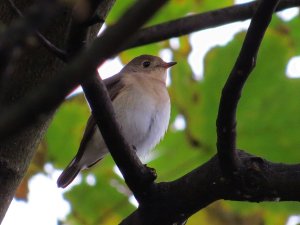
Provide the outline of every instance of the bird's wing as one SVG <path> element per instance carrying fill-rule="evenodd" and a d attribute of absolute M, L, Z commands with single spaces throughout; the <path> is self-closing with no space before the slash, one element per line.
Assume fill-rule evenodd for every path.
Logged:
<path fill-rule="evenodd" d="M 80 146 L 76 155 L 75 159 L 78 163 L 82 157 L 85 151 L 85 149 L 88 143 L 91 139 L 97 128 L 97 124 L 92 115 L 91 115 L 88 120 L 84 133 L 83 137 L 81 141 Z M 120 73 L 104 80 L 104 84 L 105 84 L 108 90 L 110 97 L 112 101 L 116 98 L 122 89 L 123 89 L 124 85 L 121 78 L 122 75 Z"/>
<path fill-rule="evenodd" d="M 86 128 L 77 153 L 74 159 L 73 159 L 62 173 L 58 179 L 57 182 L 58 187 L 63 187 L 63 188 L 69 185 L 77 175 L 83 168 L 80 162 L 84 156 L 85 152 L 86 152 L 88 143 L 90 142 L 97 129 L 97 125 L 92 115 L 91 115 L 88 120 Z M 104 80 L 104 84 L 105 84 L 108 90 L 111 100 L 113 101 L 118 95 L 123 88 L 124 87 L 124 83 L 121 78 L 122 75 L 120 73 L 109 78 Z M 96 161 L 92 161 L 86 165 L 84 166 L 90 167 L 97 163 L 98 161 L 102 159 L 102 157 L 98 158 L 100 159 L 96 159 Z M 98 150 L 101 151 L 101 149 Z"/>
<path fill-rule="evenodd" d="M 85 148 L 88 142 L 92 137 L 92 136 L 95 132 L 97 127 L 96 124 L 96 123 L 92 115 L 91 115 L 88 120 L 87 123 L 83 136 L 83 137 L 81 141 L 80 146 L 76 155 L 75 160 L 76 161 L 80 161 L 84 153 Z"/>
<path fill-rule="evenodd" d="M 122 75 L 123 74 L 119 73 L 115 75 L 104 80 L 103 80 L 109 93 L 112 102 L 115 99 L 123 88 L 124 87 L 124 83 L 122 79 Z"/>
<path fill-rule="evenodd" d="M 57 182 L 58 187 L 66 188 L 75 178 L 79 172 L 83 169 L 81 164 L 80 166 L 80 161 L 82 158 L 85 152 L 85 147 L 87 143 L 95 131 L 96 127 L 96 123 L 91 115 L 88 120 L 87 124 L 82 141 L 81 142 L 79 149 L 75 157 L 74 158 L 68 165 L 61 174 L 58 179 Z"/>

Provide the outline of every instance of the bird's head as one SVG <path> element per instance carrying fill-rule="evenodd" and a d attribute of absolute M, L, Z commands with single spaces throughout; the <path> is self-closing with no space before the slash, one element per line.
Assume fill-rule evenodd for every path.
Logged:
<path fill-rule="evenodd" d="M 128 63 L 122 70 L 122 72 L 126 73 L 130 73 L 144 76 L 150 76 L 153 78 L 161 80 L 165 82 L 166 78 L 166 72 L 168 68 L 176 64 L 176 62 L 164 62 L 160 57 L 149 55 L 142 55 L 135 58 Z"/>

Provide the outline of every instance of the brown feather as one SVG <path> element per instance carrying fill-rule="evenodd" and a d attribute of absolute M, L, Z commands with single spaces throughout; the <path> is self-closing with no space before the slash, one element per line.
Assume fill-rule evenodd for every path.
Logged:
<path fill-rule="evenodd" d="M 88 118 L 87 124 L 80 145 L 79 149 L 75 158 L 76 161 L 79 161 L 83 155 L 86 147 L 92 136 L 95 132 L 97 125 L 92 115 Z M 108 90 L 111 100 L 112 101 L 117 97 L 120 92 L 124 87 L 124 81 L 123 83 L 121 78 L 121 74 L 117 74 L 113 76 L 104 80 L 103 80 L 105 85 Z M 95 164 L 97 163 L 93 163 L 93 166 Z M 89 165 L 89 167 L 92 166 L 92 165 Z"/>

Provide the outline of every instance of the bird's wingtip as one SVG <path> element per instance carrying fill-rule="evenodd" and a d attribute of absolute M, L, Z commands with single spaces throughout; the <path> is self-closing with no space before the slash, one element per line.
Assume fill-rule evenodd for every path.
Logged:
<path fill-rule="evenodd" d="M 68 166 L 62 173 L 57 180 L 57 186 L 60 188 L 64 188 L 66 187 L 73 181 L 80 171 L 81 170 L 76 167 L 73 163 L 72 165 Z"/>

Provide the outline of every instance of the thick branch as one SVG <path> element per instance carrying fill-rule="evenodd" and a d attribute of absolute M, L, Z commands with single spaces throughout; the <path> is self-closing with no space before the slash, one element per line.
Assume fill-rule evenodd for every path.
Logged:
<path fill-rule="evenodd" d="M 239 55 L 234 66 L 222 91 L 217 121 L 217 137 L 218 135 L 217 144 L 218 154 L 220 158 L 221 167 L 226 175 L 232 175 L 234 171 L 237 171 L 239 167 L 239 161 L 236 152 L 236 111 L 243 87 L 250 73 L 254 67 L 258 50 L 266 30 L 271 20 L 274 11 L 279 1 L 280 0 L 262 0 L 252 20 Z"/>
<path fill-rule="evenodd" d="M 258 5 L 258 1 L 228 7 L 203 13 L 188 16 L 156 25 L 139 30 L 136 34 L 132 36 L 131 41 L 122 48 L 123 50 L 157 42 L 169 39 L 175 37 L 186 35 L 196 31 L 202 30 L 219 26 L 243 20 L 250 19 L 253 15 Z M 295 7 L 300 5 L 300 0 L 281 0 L 275 11 L 279 11 L 288 8 Z"/>
<path fill-rule="evenodd" d="M 235 183 L 223 176 L 223 170 L 220 166 L 219 158 L 217 155 L 203 165 L 192 171 L 186 175 L 172 182 L 159 183 L 152 190 L 151 196 L 155 196 L 148 204 L 140 206 L 137 210 L 123 221 L 120 225 L 171 225 L 176 222 L 186 219 L 196 212 L 207 206 L 213 202 L 220 199 L 242 201 L 256 202 L 269 201 L 300 201 L 300 192 L 298 191 L 300 187 L 300 164 L 294 165 L 286 165 L 278 163 L 272 163 L 241 151 L 237 151 L 245 170 L 247 171 L 247 175 L 242 179 L 247 188 L 240 189 Z"/>

